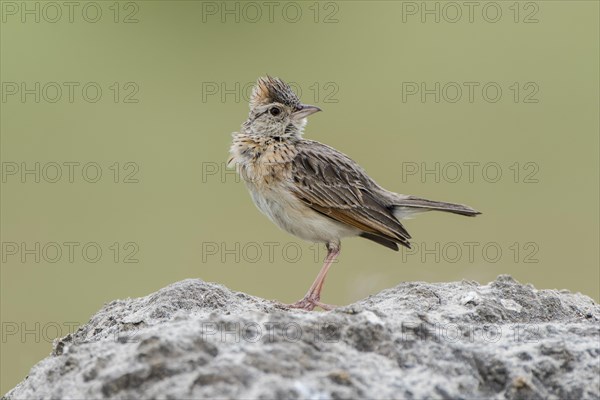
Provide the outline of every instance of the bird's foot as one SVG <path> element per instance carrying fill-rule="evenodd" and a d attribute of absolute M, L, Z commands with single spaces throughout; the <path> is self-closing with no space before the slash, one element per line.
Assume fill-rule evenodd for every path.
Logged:
<path fill-rule="evenodd" d="M 315 307 L 319 307 L 326 311 L 331 311 L 338 306 L 326 304 L 319 301 L 319 298 L 310 297 L 306 297 L 294 303 L 285 305 L 286 308 L 302 309 L 303 310 L 310 311 L 314 310 Z"/>

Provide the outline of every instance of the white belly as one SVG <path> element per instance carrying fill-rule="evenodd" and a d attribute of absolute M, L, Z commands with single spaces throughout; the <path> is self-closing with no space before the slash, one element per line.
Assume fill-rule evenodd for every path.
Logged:
<path fill-rule="evenodd" d="M 351 236 L 355 236 L 360 232 L 356 229 L 345 225 L 318 213 L 308 207 L 287 190 L 280 188 L 275 188 L 259 191 L 251 185 L 249 185 L 250 192 L 254 202 L 261 212 L 265 214 L 274 223 L 282 229 L 290 233 L 307 241 L 329 243 L 339 243 L 341 238 Z"/>

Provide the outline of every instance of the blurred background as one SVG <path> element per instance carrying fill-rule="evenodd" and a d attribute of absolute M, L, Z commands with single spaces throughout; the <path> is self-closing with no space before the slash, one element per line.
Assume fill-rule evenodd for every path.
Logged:
<path fill-rule="evenodd" d="M 405 223 L 413 238 L 414 249 L 397 253 L 363 239 L 347 239 L 326 283 L 323 301 L 344 305 L 405 281 L 439 281 L 474 280 L 485 283 L 504 273 L 542 289 L 567 289 L 599 299 L 599 99 L 598 1 L 474 2 L 469 6 L 451 2 L 338 1 L 334 2 L 235 2 L 166 1 L 45 3 L 3 1 L 1 35 L 1 156 L 2 160 L 1 373 L 0 392 L 5 393 L 23 378 L 35 363 L 50 353 L 52 338 L 67 335 L 112 299 L 143 296 L 181 279 L 200 278 L 257 296 L 291 303 L 302 297 L 317 274 L 326 253 L 321 245 L 306 243 L 278 229 L 255 208 L 243 183 L 225 167 L 231 135 L 247 117 L 248 95 L 256 78 L 267 73 L 291 82 L 305 103 L 318 105 L 325 111 L 311 117 L 304 136 L 332 145 L 358 161 L 378 183 L 391 190 L 434 199 L 469 204 L 484 213 L 475 219 L 429 212 Z"/>

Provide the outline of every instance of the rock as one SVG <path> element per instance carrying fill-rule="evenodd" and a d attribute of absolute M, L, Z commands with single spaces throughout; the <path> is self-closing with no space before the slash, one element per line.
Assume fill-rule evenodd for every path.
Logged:
<path fill-rule="evenodd" d="M 286 311 L 268 301 L 230 290 L 221 285 L 195 280 L 177 282 L 146 297 L 114 301 L 106 305 L 75 333 L 55 341 L 51 355 L 33 367 L 26 379 L 5 395 L 4 399 L 158 398 L 339 399 L 363 398 L 442 399 L 500 398 L 517 399 L 600 399 L 600 306 L 584 295 L 554 290 L 537 290 L 529 285 L 522 285 L 508 276 L 501 276 L 486 286 L 471 282 L 429 284 L 420 282 L 404 283 L 351 305 L 328 312 Z"/>

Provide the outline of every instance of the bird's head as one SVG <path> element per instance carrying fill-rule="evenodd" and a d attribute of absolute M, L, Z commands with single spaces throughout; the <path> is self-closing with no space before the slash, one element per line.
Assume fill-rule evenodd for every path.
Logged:
<path fill-rule="evenodd" d="M 322 110 L 315 106 L 302 104 L 297 96 L 288 84 L 280 79 L 267 76 L 258 79 L 251 96 L 250 103 L 250 111 L 248 119 L 244 124 L 245 130 L 249 133 L 267 136 L 292 137 L 300 137 L 307 122 L 305 117 Z"/>

